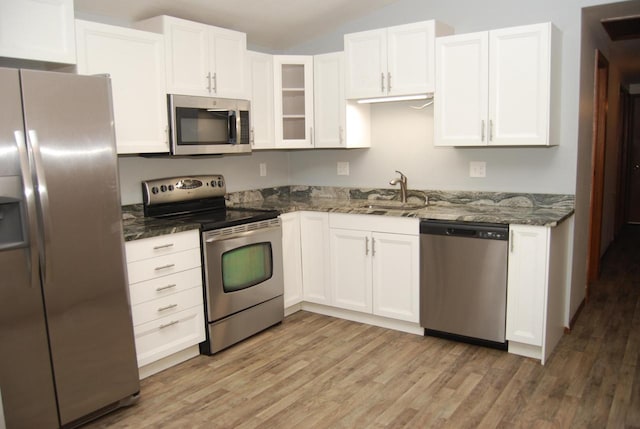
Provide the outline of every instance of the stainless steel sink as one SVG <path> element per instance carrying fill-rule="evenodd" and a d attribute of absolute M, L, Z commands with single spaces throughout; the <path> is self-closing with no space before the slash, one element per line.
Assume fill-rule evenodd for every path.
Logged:
<path fill-rule="evenodd" d="M 417 203 L 394 201 L 383 201 L 379 202 L 369 202 L 360 206 L 360 207 L 368 209 L 377 210 L 414 210 L 426 207 L 428 205 L 425 203 Z"/>

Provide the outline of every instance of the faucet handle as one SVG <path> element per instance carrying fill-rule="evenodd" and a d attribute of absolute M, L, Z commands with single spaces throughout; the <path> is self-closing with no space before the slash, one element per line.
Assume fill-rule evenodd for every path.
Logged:
<path fill-rule="evenodd" d="M 400 171 L 399 170 L 395 170 L 396 173 L 400 174 L 402 180 L 406 180 L 406 176 Z"/>

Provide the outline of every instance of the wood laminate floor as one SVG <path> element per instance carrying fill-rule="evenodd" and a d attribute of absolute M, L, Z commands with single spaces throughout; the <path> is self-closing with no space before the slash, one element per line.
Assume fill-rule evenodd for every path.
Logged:
<path fill-rule="evenodd" d="M 601 280 L 592 286 L 590 298 L 579 317 L 572 333 L 563 337 L 547 365 L 541 366 L 537 361 L 490 349 L 434 338 L 417 336 L 305 312 L 294 313 L 281 324 L 212 357 L 200 356 L 142 381 L 140 402 L 135 406 L 115 412 L 86 426 L 96 428 L 420 428 L 432 427 L 469 428 L 483 427 L 584 428 L 640 428 L 640 227 L 627 227 L 604 257 Z"/>

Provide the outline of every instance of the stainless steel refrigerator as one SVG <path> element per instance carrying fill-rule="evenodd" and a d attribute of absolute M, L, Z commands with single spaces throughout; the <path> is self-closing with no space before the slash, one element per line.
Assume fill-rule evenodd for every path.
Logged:
<path fill-rule="evenodd" d="M 38 71 L 0 68 L 0 395 L 7 428 L 43 428 L 76 425 L 85 419 L 136 399 L 139 385 L 132 324 L 126 284 L 118 179 L 109 78 Z"/>

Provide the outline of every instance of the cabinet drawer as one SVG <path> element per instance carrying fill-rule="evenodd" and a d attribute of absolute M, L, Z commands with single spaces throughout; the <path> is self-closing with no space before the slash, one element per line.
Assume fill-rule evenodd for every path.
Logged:
<path fill-rule="evenodd" d="M 142 260 L 195 248 L 200 248 L 199 230 L 191 230 L 173 234 L 170 234 L 127 242 L 125 247 L 126 249 L 126 259 L 128 263 L 131 262 Z"/>
<path fill-rule="evenodd" d="M 178 313 L 186 309 L 203 304 L 203 295 L 202 288 L 197 287 L 189 289 L 151 301 L 132 306 L 132 317 L 133 325 L 136 326 L 161 318 Z"/>
<path fill-rule="evenodd" d="M 204 308 L 201 304 L 189 309 L 134 327 L 138 366 L 141 367 L 167 356 L 199 343 L 205 340 Z"/>
<path fill-rule="evenodd" d="M 136 283 L 130 286 L 130 298 L 132 306 L 170 295 L 195 287 L 201 287 L 202 283 L 202 272 L 200 267 L 191 269 L 162 277 Z"/>
<path fill-rule="evenodd" d="M 148 280 L 194 268 L 199 267 L 201 263 L 200 248 L 198 248 L 175 253 L 150 259 L 133 262 L 127 265 L 128 275 L 128 281 L 130 285 L 141 281 Z"/>

